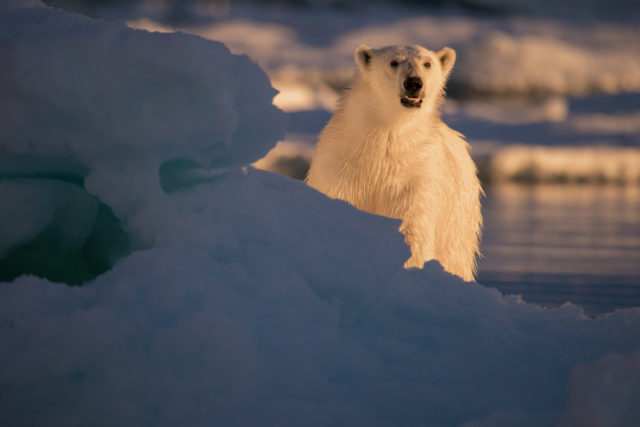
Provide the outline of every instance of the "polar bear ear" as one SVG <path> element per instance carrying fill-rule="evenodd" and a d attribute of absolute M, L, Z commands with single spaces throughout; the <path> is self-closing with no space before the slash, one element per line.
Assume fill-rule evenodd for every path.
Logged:
<path fill-rule="evenodd" d="M 436 53 L 436 54 L 440 61 L 441 65 L 442 72 L 446 80 L 452 69 L 456 59 L 456 54 L 454 50 L 448 47 L 445 47 Z"/>
<path fill-rule="evenodd" d="M 355 50 L 354 55 L 355 61 L 359 68 L 363 70 L 367 69 L 370 64 L 373 55 L 372 48 L 366 45 L 361 45 Z"/>

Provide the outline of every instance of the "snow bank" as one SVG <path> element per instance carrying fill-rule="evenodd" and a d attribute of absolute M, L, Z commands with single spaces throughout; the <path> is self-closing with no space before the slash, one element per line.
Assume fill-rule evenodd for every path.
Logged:
<path fill-rule="evenodd" d="M 195 172 L 213 179 L 217 169 L 237 168 L 263 156 L 283 134 L 287 117 L 270 103 L 275 93 L 261 69 L 246 57 L 232 56 L 224 45 L 183 34 L 163 35 L 131 30 L 122 24 L 112 24 L 44 8 L 11 10 L 0 17 L 0 55 L 9 66 L 0 68 L 0 111 L 5 118 L 0 125 L 0 147 L 12 157 L 0 163 L 0 177 L 66 176 L 66 180 L 82 183 L 85 189 L 112 208 L 117 216 L 133 229 L 137 220 L 152 228 L 154 223 L 140 217 L 136 207 L 150 202 L 164 194 L 159 183 L 171 187 Z M 151 232 L 132 236 L 137 247 L 151 245 L 154 238 Z M 4 241 L 1 246 L 11 246 L 14 242 Z"/>
<path fill-rule="evenodd" d="M 166 208 L 181 212 L 174 217 L 161 215 L 154 220 L 173 230 L 171 241 L 132 254 L 83 288 L 70 288 L 27 276 L 0 287 L 1 338 L 5 344 L 0 350 L 1 416 L 15 426 L 47 423 L 51 425 L 265 425 L 457 425 L 467 422 L 485 425 L 552 425 L 563 412 L 570 367 L 588 362 L 610 351 L 626 353 L 639 348 L 640 312 L 625 311 L 595 320 L 585 319 L 574 306 L 544 311 L 474 283 L 462 283 L 431 262 L 425 270 L 404 271 L 400 266 L 408 253 L 394 220 L 364 214 L 343 203 L 329 200 L 300 183 L 279 176 L 251 170 L 245 175 L 232 175 L 168 195 Z"/>
<path fill-rule="evenodd" d="M 626 426 L 633 427 L 640 419 L 640 408 L 637 403 L 640 395 L 640 353 L 636 353 L 625 357 L 615 354 L 611 354 L 592 363 L 578 366 L 572 370 L 570 377 L 568 406 L 560 424 L 561 427 L 576 426 L 603 426 L 607 425 Z M 595 406 L 592 402 L 599 402 Z"/>
<path fill-rule="evenodd" d="M 285 121 L 284 116 L 270 105 L 276 92 L 270 88 L 265 74 L 246 57 L 231 56 L 223 45 L 187 35 L 152 35 L 143 31 L 131 31 L 123 25 L 92 21 L 66 13 L 40 8 L 28 13 L 20 10 L 3 15 L 0 43 L 1 54 L 12 66 L 0 69 L 3 95 L 0 107 L 10 118 L 0 126 L 0 137 L 11 152 L 65 155 L 73 150 L 80 162 L 91 163 L 106 158 L 105 151 L 112 150 L 139 155 L 153 152 L 157 158 L 190 157 L 207 166 L 228 166 L 244 164 L 266 153 L 281 134 Z M 255 127 L 268 133 L 257 138 L 252 132 Z M 40 141 L 37 149 L 29 148 L 33 141 Z M 53 109 L 58 116 L 46 114 Z"/>
<path fill-rule="evenodd" d="M 374 216 L 323 196 L 297 181 L 240 166 L 261 156 L 283 131 L 283 115 L 269 103 L 274 93 L 261 71 L 246 58 L 232 56 L 223 46 L 190 36 L 150 34 L 44 9 L 33 9 L 1 16 L 0 54 L 13 66 L 1 71 L 2 111 L 10 114 L 0 130 L 3 164 L 2 226 L 16 233 L 1 233 L 4 248 L 30 239 L 51 222 L 61 233 L 60 241 L 83 240 L 97 204 L 110 208 L 131 240 L 131 248 L 108 271 L 78 288 L 26 275 L 0 286 L 0 419 L 11 425 L 338 425 L 549 425 L 559 420 L 564 410 L 569 374 L 573 366 L 590 362 L 610 351 L 625 355 L 640 348 L 640 311 L 628 310 L 590 321 L 573 305 L 545 311 L 473 283 L 465 283 L 445 273 L 435 261 L 422 270 L 403 270 L 402 264 L 409 254 L 395 220 Z M 25 199 L 32 209 L 5 211 L 7 204 L 21 207 Z"/>

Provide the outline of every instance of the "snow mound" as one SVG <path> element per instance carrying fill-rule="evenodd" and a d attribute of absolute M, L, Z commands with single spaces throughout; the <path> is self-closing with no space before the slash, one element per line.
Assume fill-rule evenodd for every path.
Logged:
<path fill-rule="evenodd" d="M 571 371 L 569 386 L 569 398 L 567 408 L 559 427 L 582 426 L 603 426 L 610 425 L 631 427 L 640 421 L 640 408 L 637 403 L 640 395 L 640 353 L 637 352 L 629 356 L 610 354 L 594 362 L 576 367 Z"/>
<path fill-rule="evenodd" d="M 364 213 L 343 202 L 331 200 L 300 182 L 240 165 L 258 159 L 284 130 L 283 114 L 270 104 L 273 92 L 264 74 L 248 59 L 231 55 L 222 45 L 180 34 L 154 35 L 45 9 L 30 9 L 1 16 L 0 56 L 13 66 L 1 69 L 2 111 L 10 117 L 1 124 L 2 227 L 2 251 L 36 238 L 77 249 L 94 233 L 110 236 L 109 227 L 124 231 L 132 246 L 109 270 L 80 287 L 70 287 L 26 274 L 0 286 L 0 418 L 8 425 L 226 425 L 384 426 L 389 425 L 551 425 L 563 415 L 570 369 L 612 352 L 626 355 L 640 348 L 640 310 L 625 310 L 592 321 L 571 305 L 548 311 L 447 274 L 433 261 L 423 270 L 404 270 L 401 266 L 410 253 L 394 220 Z M 103 205 L 121 225 L 98 221 Z"/>
<path fill-rule="evenodd" d="M 189 157 L 208 167 L 246 164 L 264 155 L 281 135 L 285 122 L 283 114 L 271 106 L 275 92 L 270 86 L 266 75 L 246 57 L 231 56 L 225 46 L 185 34 L 165 35 L 130 30 L 124 24 L 110 24 L 43 8 L 23 9 L 3 14 L 1 24 L 4 30 L 0 38 L 0 54 L 13 66 L 0 69 L 0 89 L 5 94 L 0 101 L 0 109 L 9 117 L 0 128 L 0 139 L 7 150 L 13 152 L 68 156 L 72 151 L 80 162 L 88 164 L 109 160 L 111 151 L 164 158 Z M 253 133 L 256 128 L 262 130 L 260 137 Z"/>
<path fill-rule="evenodd" d="M 215 178 L 217 169 L 239 168 L 265 155 L 283 135 L 287 117 L 271 104 L 275 93 L 263 71 L 246 57 L 232 55 L 224 45 L 185 34 L 164 35 L 132 30 L 122 24 L 103 22 L 45 8 L 11 9 L 0 16 L 0 57 L 9 67 L 0 68 L 0 111 L 5 119 L 0 124 L 0 146 L 4 154 L 0 162 L 0 178 L 53 178 L 76 183 L 111 208 L 132 232 L 134 247 L 150 246 L 154 239 L 153 232 L 146 233 L 133 225 L 139 221 L 137 207 L 162 196 L 163 190 L 193 179 L 193 174 Z M 15 232 L 2 234 L 0 247 L 10 247 L 39 230 L 41 220 L 18 236 Z"/>
<path fill-rule="evenodd" d="M 569 374 L 574 365 L 591 361 L 607 352 L 629 353 L 639 347 L 640 312 L 627 310 L 594 320 L 584 318 L 578 308 L 569 305 L 555 310 L 543 310 L 474 283 L 465 283 L 445 273 L 437 263 L 429 263 L 424 270 L 404 270 L 401 266 L 408 252 L 397 229 L 398 222 L 357 211 L 347 204 L 331 200 L 288 178 L 249 169 L 247 174 L 231 175 L 167 195 L 167 204 L 160 207 L 174 212 L 156 217 L 173 235 L 161 244 L 132 254 L 83 288 L 72 288 L 27 276 L 0 287 L 1 338 L 0 385 L 3 389 L 0 416 L 14 425 L 48 423 L 54 425 L 257 425 L 455 425 L 477 421 L 481 425 L 509 425 L 518 420 L 533 425 L 552 425 L 563 413 Z"/>

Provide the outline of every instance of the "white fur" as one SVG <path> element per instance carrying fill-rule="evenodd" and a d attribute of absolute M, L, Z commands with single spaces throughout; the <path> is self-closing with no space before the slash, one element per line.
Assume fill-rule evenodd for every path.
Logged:
<path fill-rule="evenodd" d="M 476 173 L 476 168 L 468 152 L 468 145 L 459 133 L 451 129 L 441 121 L 439 110 L 447 78 L 455 60 L 455 52 L 447 47 L 436 53 L 419 46 L 394 46 L 378 49 L 361 46 L 354 52 L 358 70 L 351 87 L 341 95 L 339 107 L 321 134 L 306 181 L 311 186 L 331 197 L 347 201 L 360 209 L 376 214 L 403 219 L 400 229 L 413 253 L 403 266 L 421 268 L 426 261 L 437 259 L 446 270 L 467 280 L 474 278 L 482 220 L 479 198 L 482 192 Z M 409 75 L 422 78 L 424 99 L 420 108 L 407 108 L 399 101 L 404 92 L 403 83 Z M 393 60 L 398 64 L 394 67 L 390 65 Z"/>

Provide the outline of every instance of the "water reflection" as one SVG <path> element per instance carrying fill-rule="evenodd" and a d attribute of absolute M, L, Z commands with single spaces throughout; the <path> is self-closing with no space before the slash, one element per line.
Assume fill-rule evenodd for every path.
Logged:
<path fill-rule="evenodd" d="M 588 314 L 604 313 L 621 307 L 640 306 L 640 188 L 635 186 L 547 185 L 526 185 L 505 184 L 489 187 L 483 203 L 485 226 L 482 248 L 484 258 L 480 260 L 478 282 L 510 294 L 521 294 L 525 300 L 545 306 L 555 306 L 570 301 L 583 307 Z"/>

